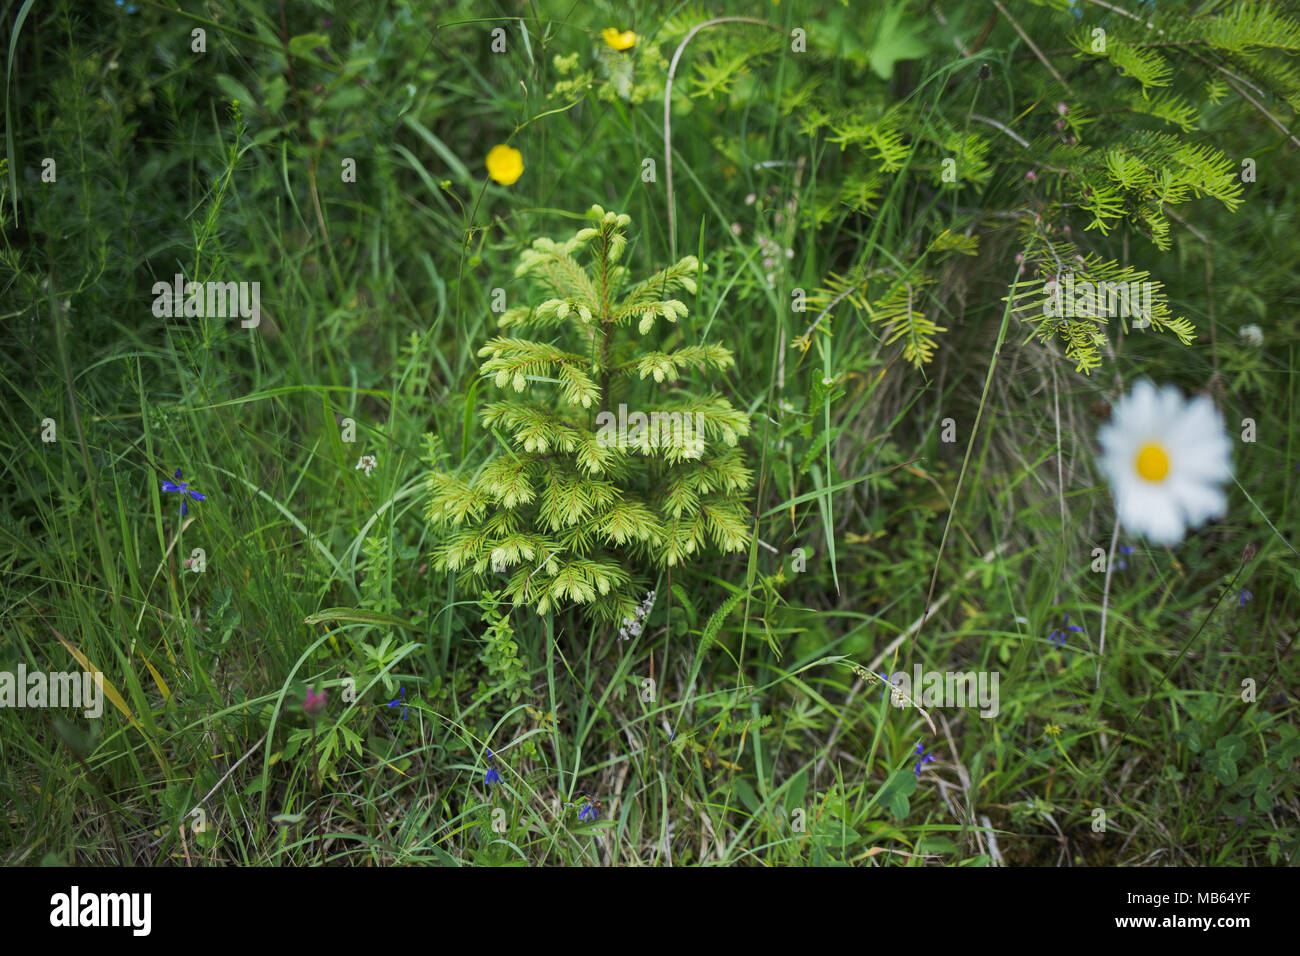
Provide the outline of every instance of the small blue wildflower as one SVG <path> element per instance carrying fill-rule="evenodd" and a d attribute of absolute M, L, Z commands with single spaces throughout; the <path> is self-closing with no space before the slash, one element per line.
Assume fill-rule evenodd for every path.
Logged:
<path fill-rule="evenodd" d="M 922 741 L 918 741 L 914 752 L 918 757 L 914 770 L 916 776 L 919 778 L 925 764 L 932 762 L 936 759 L 932 750 L 924 750 Z"/>
<path fill-rule="evenodd" d="M 180 513 L 183 519 L 187 514 L 187 506 L 188 502 L 186 495 L 196 501 L 205 501 L 206 496 L 196 491 L 190 490 L 189 484 L 181 482 L 182 471 L 179 467 L 173 475 L 177 482 L 163 481 L 161 490 L 166 493 L 178 492 L 182 494 Z"/>
<path fill-rule="evenodd" d="M 1242 588 L 1239 593 L 1239 607 L 1244 607 L 1245 603 L 1253 598 L 1253 594 L 1249 590 Z"/>
<path fill-rule="evenodd" d="M 1129 555 L 1135 552 L 1133 547 L 1122 545 L 1118 547 L 1122 555 Z M 1120 570 L 1126 570 L 1128 566 L 1127 561 L 1121 558 L 1116 563 L 1116 568 Z"/>
<path fill-rule="evenodd" d="M 1064 616 L 1063 630 L 1053 630 L 1049 636 L 1049 643 L 1052 643 L 1063 649 L 1065 646 L 1066 637 L 1065 630 L 1080 632 L 1083 630 L 1081 627 L 1068 624 L 1068 611 Z"/>
<path fill-rule="evenodd" d="M 602 803 L 598 800 L 584 794 L 580 794 L 578 802 L 564 804 L 565 808 L 579 806 L 579 813 L 578 818 L 580 822 L 593 822 L 599 818 L 599 814 Z"/>
<path fill-rule="evenodd" d="M 494 767 L 489 767 L 484 776 L 484 785 L 489 786 L 502 783 L 502 779 L 498 770 Z M 486 752 L 488 762 L 491 763 L 495 760 L 495 755 L 489 747 Z"/>
<path fill-rule="evenodd" d="M 387 708 L 401 707 L 401 716 L 403 720 L 407 720 L 407 708 L 405 700 L 404 684 L 400 689 L 399 697 L 387 703 Z"/>

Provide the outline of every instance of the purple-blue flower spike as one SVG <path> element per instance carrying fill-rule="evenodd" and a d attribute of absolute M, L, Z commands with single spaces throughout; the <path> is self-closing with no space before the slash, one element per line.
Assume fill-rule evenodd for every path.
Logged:
<path fill-rule="evenodd" d="M 163 480 L 161 490 L 165 493 L 178 493 L 182 494 L 181 506 L 180 510 L 182 519 L 187 515 L 188 498 L 198 501 L 206 500 L 206 495 L 190 489 L 189 484 L 181 481 L 183 471 L 178 467 L 174 474 L 175 482 Z"/>

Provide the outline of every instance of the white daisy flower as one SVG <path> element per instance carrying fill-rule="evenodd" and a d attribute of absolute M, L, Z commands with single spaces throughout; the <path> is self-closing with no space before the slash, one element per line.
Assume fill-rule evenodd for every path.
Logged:
<path fill-rule="evenodd" d="M 1263 346 L 1263 336 L 1262 331 L 1257 324 L 1249 324 L 1241 327 L 1239 331 L 1239 335 L 1242 341 L 1249 345 L 1258 348 Z"/>
<path fill-rule="evenodd" d="M 372 470 L 377 466 L 377 458 L 373 455 L 364 455 L 360 457 L 354 469 L 363 469 L 367 477 L 371 474 Z"/>
<path fill-rule="evenodd" d="M 1102 450 L 1100 464 L 1110 483 L 1120 524 L 1160 545 L 1180 542 L 1187 530 L 1225 513 L 1228 502 L 1221 486 L 1232 477 L 1230 441 L 1222 417 L 1208 397 L 1200 396 L 1188 402 L 1176 387 L 1169 384 L 1158 391 L 1150 381 L 1142 380 L 1115 405 L 1111 422 L 1100 429 L 1098 437 Z"/>

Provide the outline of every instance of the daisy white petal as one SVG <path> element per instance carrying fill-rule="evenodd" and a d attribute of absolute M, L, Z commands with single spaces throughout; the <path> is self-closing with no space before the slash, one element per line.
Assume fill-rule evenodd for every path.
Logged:
<path fill-rule="evenodd" d="M 1174 544 L 1181 540 L 1185 533 L 1185 523 L 1175 500 L 1170 496 L 1145 487 L 1137 480 L 1125 483 L 1115 498 L 1120 523 L 1129 529 L 1138 531 L 1157 544 Z"/>
<path fill-rule="evenodd" d="M 1189 525 L 1198 526 L 1208 520 L 1222 516 L 1227 510 L 1227 499 L 1225 493 L 1215 485 L 1191 480 L 1179 479 L 1175 485 L 1174 494 L 1179 502 Z"/>

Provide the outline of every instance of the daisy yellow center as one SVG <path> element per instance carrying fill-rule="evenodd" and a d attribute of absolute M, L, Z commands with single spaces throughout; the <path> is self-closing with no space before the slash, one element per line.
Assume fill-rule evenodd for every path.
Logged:
<path fill-rule="evenodd" d="M 1136 470 L 1139 476 L 1148 482 L 1160 482 L 1166 478 L 1170 469 L 1170 461 L 1167 453 L 1161 445 L 1154 443 L 1147 443 L 1141 447 L 1136 458 Z"/>

